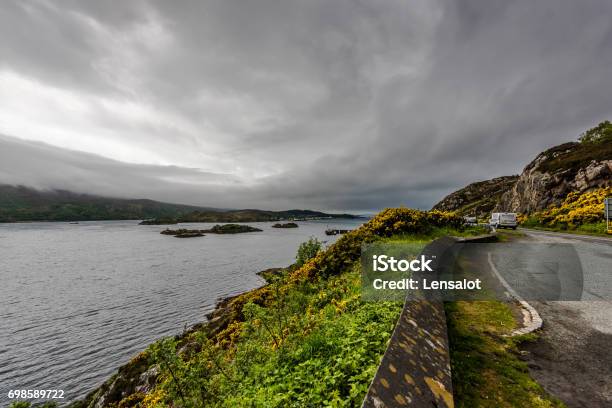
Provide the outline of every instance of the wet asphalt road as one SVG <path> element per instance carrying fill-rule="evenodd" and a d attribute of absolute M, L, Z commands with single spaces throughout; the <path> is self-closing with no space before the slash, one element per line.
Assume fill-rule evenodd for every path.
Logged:
<path fill-rule="evenodd" d="M 581 300 L 569 301 L 553 301 L 545 296 L 527 299 L 539 312 L 544 322 L 539 341 L 524 346 L 526 359 L 532 376 L 551 394 L 563 401 L 569 407 L 612 407 L 612 239 L 528 230 L 521 230 L 526 235 L 517 241 L 520 245 L 526 244 L 536 253 L 549 245 L 562 244 L 555 248 L 566 248 L 558 257 L 558 264 L 576 272 L 570 278 L 580 277 L 582 281 L 582 291 Z M 500 273 L 511 280 L 521 271 L 521 264 L 500 261 L 495 263 Z M 531 270 L 528 275 L 537 275 L 538 271 Z M 530 253 L 528 257 L 533 258 L 535 253 Z M 545 277 L 547 271 L 541 271 Z"/>
<path fill-rule="evenodd" d="M 582 301 L 576 302 L 569 302 L 565 306 L 578 311 L 591 328 L 605 333 L 612 334 L 612 239 L 578 235 L 550 233 L 531 230 L 523 230 L 529 240 L 541 243 L 559 243 L 571 245 L 577 253 L 581 265 L 583 284 Z"/>

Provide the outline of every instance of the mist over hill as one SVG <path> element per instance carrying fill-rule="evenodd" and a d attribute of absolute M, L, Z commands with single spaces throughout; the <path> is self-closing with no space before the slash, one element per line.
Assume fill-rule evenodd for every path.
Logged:
<path fill-rule="evenodd" d="M 52 190 L 44 191 L 22 186 L 0 185 L 0 222 L 33 221 L 68 221 L 141 219 L 159 217 L 174 217 L 198 210 L 213 210 L 208 208 L 178 204 L 165 203 L 147 199 L 125 199 L 82 194 L 64 190 Z"/>
<path fill-rule="evenodd" d="M 306 210 L 269 211 L 255 209 L 233 210 L 168 203 L 145 199 L 128 199 L 105 197 L 62 190 L 38 190 L 23 186 L 0 185 L 0 222 L 45 221 L 71 221 L 116 220 L 165 219 L 179 222 L 251 222 L 293 219 L 336 218 L 354 218 L 352 214 L 328 214 L 320 211 Z"/>

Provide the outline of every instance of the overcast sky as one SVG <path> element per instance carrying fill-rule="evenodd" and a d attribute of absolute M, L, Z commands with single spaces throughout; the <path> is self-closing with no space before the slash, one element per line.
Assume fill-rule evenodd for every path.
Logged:
<path fill-rule="evenodd" d="M 3 1 L 0 9 L 0 182 L 127 197 L 145 197 L 167 201 L 222 207 L 295 208 L 369 210 L 401 205 L 428 208 L 451 191 L 473 181 L 518 173 L 541 149 L 576 138 L 580 132 L 612 116 L 612 4 L 609 0 L 491 1 L 379 0 L 119 1 Z"/>

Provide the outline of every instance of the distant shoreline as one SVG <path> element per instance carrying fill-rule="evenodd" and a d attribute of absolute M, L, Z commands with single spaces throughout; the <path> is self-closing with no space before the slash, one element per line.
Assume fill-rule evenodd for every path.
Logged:
<path fill-rule="evenodd" d="M 50 220 L 46 219 L 36 220 L 29 220 L 7 221 L 0 220 L 0 225 L 5 224 L 19 224 L 42 223 L 74 223 L 118 221 L 128 221 L 141 222 L 147 220 L 140 218 L 135 218 L 125 219 L 119 218 L 117 219 L 88 219 L 66 220 Z M 266 220 L 250 220 L 232 221 L 232 223 L 264 222 L 275 223 L 275 222 L 294 221 L 302 222 L 307 221 L 333 220 L 368 219 L 368 216 L 360 215 L 349 215 L 345 216 L 319 217 L 304 219 L 288 219 Z M 178 221 L 177 224 L 184 223 L 221 223 L 228 222 L 221 219 L 214 221 Z M 167 225 L 165 224 L 149 224 L 152 225 Z"/>
<path fill-rule="evenodd" d="M 359 218 L 359 216 L 345 213 L 328 213 L 309 209 L 265 210 L 251 208 L 239 209 L 218 208 L 160 202 L 148 199 L 129 199 L 106 197 L 61 190 L 43 191 L 23 186 L 16 186 L 0 184 L 0 223 L 31 222 L 70 222 L 93 221 L 121 221 L 162 219 L 180 222 L 208 222 L 225 223 L 246 222 L 289 221 L 319 218 Z"/>

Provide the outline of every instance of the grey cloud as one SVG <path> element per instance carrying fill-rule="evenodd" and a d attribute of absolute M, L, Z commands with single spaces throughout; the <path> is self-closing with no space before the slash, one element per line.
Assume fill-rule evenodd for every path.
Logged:
<path fill-rule="evenodd" d="M 259 0 L 246 2 L 223 1 L 49 2 L 13 2 L 0 12 L 0 44 L 7 52 L 0 56 L 0 67 L 79 94 L 95 95 L 150 106 L 174 119 L 172 124 L 133 122 L 100 108 L 91 127 L 107 129 L 110 136 L 136 149 L 157 151 L 176 167 L 140 166 L 98 158 L 91 163 L 76 152 L 44 151 L 59 165 L 73 162 L 65 178 L 39 174 L 33 159 L 24 150 L 19 174 L 0 161 L 0 181 L 19 178 L 23 183 L 100 189 L 112 193 L 227 207 L 370 209 L 401 205 L 426 208 L 451 191 L 473 181 L 517 173 L 543 148 L 574 139 L 581 131 L 611 116 L 612 88 L 608 75 L 612 64 L 612 3 L 606 0 L 566 1 L 386 1 L 283 1 Z M 108 175 L 123 174 L 121 183 L 113 186 Z"/>
<path fill-rule="evenodd" d="M 120 197 L 148 196 L 160 200 L 204 204 L 205 192 L 196 190 L 217 190 L 221 186 L 230 188 L 239 183 L 234 177 L 224 174 L 208 173 L 193 169 L 170 166 L 139 165 L 119 162 L 99 156 L 55 147 L 38 142 L 25 141 L 0 135 L 0 179 L 4 183 L 16 185 L 26 185 L 41 189 L 68 189 L 79 192 Z M 215 202 L 222 201 L 210 197 Z"/>

